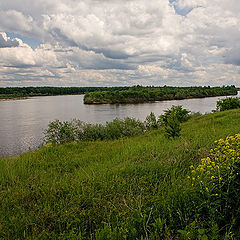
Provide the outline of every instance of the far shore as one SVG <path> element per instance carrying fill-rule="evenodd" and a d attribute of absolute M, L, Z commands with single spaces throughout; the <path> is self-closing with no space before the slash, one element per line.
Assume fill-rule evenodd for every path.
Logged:
<path fill-rule="evenodd" d="M 12 98 L 0 98 L 0 101 L 4 101 L 15 100 L 24 100 L 30 98 L 28 97 L 16 97 Z"/>

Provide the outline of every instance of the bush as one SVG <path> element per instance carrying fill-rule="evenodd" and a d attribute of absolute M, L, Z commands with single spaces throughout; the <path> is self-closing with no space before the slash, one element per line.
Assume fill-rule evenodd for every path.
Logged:
<path fill-rule="evenodd" d="M 117 139 L 123 137 L 131 137 L 143 134 L 145 132 L 145 128 L 144 124 L 140 121 L 133 118 L 126 118 L 123 120 L 116 118 L 111 122 L 107 122 L 106 125 L 105 129 L 106 131 L 106 139 Z"/>
<path fill-rule="evenodd" d="M 49 123 L 48 128 L 44 133 L 45 135 L 44 139 L 46 143 L 52 142 L 54 144 L 60 144 L 73 141 L 76 140 L 77 136 L 77 129 L 79 129 L 78 125 L 76 124 L 77 122 L 78 121 L 74 120 L 71 122 L 61 122 L 58 120 L 52 121 L 54 122 Z"/>
<path fill-rule="evenodd" d="M 171 109 L 165 110 L 163 115 L 160 115 L 158 121 L 158 125 L 164 127 L 166 137 L 169 138 L 173 138 L 178 137 L 180 136 L 181 126 L 180 128 L 180 123 L 184 122 L 191 118 L 190 111 L 186 110 L 188 109 L 183 109 L 182 106 L 172 106 Z"/>
<path fill-rule="evenodd" d="M 76 139 L 76 141 L 82 140 L 83 141 L 89 141 L 104 140 L 106 137 L 106 130 L 104 126 L 100 124 L 88 124 L 84 123 L 82 129 L 81 128 L 76 131 L 81 133 L 78 135 L 82 137 Z"/>
<path fill-rule="evenodd" d="M 93 124 L 85 123 L 79 120 L 73 119 L 75 120 L 62 122 L 58 120 L 54 121 L 48 124 L 48 129 L 44 131 L 44 142 L 47 143 L 57 144 L 61 144 L 74 141 L 88 141 L 105 140 L 109 140 L 118 139 L 124 137 L 131 137 L 140 135 L 150 130 L 159 128 L 160 126 L 164 126 L 166 134 L 168 138 L 174 138 L 180 136 L 180 123 L 186 121 L 190 118 L 190 111 L 181 108 L 183 106 L 173 106 L 170 110 L 166 110 L 164 115 L 160 116 L 158 122 L 156 116 L 152 112 L 147 116 L 145 121 L 143 122 L 133 118 L 128 117 L 124 119 L 119 119 L 117 118 L 110 122 L 106 122 L 106 125 L 98 124 Z"/>
<path fill-rule="evenodd" d="M 229 97 L 227 98 L 218 100 L 217 103 L 217 111 L 223 111 L 227 110 L 240 108 L 240 98 L 236 97 L 237 98 Z"/>
<path fill-rule="evenodd" d="M 163 115 L 160 115 L 158 121 L 161 126 L 167 126 L 169 121 L 169 118 L 172 118 L 172 116 L 175 116 L 176 120 L 180 123 L 184 122 L 190 119 L 190 111 L 186 110 L 188 109 L 183 109 L 182 106 L 172 106 L 171 109 L 165 110 Z"/>
<path fill-rule="evenodd" d="M 180 135 L 180 133 L 181 129 L 180 124 L 177 118 L 174 114 L 173 114 L 169 115 L 169 116 L 167 120 L 167 123 L 164 128 L 166 137 L 170 139 L 171 138 L 179 137 Z"/>
<path fill-rule="evenodd" d="M 156 117 L 152 111 L 146 118 L 145 122 L 144 122 L 146 127 L 148 130 L 152 129 L 156 129 L 160 126 L 159 125 L 157 121 Z"/>
<path fill-rule="evenodd" d="M 130 137 L 137 136 L 144 133 L 146 130 L 145 124 L 140 121 L 133 118 L 126 118 L 122 120 L 116 118 L 111 122 L 107 122 L 106 125 L 98 124 L 88 124 L 83 122 L 79 120 L 74 120 L 67 122 L 61 122 L 58 120 L 52 121 L 54 122 L 49 123 L 48 128 L 44 133 L 44 142 L 46 143 L 61 144 L 74 141 L 88 141 L 105 140 L 109 140 L 118 139 L 122 137 Z"/>
<path fill-rule="evenodd" d="M 208 220 L 216 222 L 218 224 L 219 228 L 226 232 L 230 229 L 240 234 L 239 221 L 240 223 L 240 146 L 240 134 L 236 134 L 235 136 L 230 136 L 225 139 L 221 139 L 215 142 L 218 145 L 210 151 L 210 155 L 207 157 L 202 159 L 200 164 L 196 168 L 192 166 L 192 175 L 188 177 L 191 181 L 196 190 L 200 192 L 204 201 L 201 208 L 199 209 L 202 216 L 209 218 Z"/>

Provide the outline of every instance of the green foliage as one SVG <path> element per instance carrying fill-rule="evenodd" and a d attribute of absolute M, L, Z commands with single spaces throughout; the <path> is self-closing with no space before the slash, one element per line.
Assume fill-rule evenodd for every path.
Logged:
<path fill-rule="evenodd" d="M 216 240 L 221 239 L 220 235 L 219 234 L 219 229 L 217 224 L 213 222 L 209 222 L 208 224 L 210 224 L 208 226 L 204 226 L 204 222 L 203 222 L 196 220 L 186 226 L 184 230 L 178 230 L 178 232 L 180 235 L 180 239 L 185 240 L 196 240 L 194 239 L 203 240 Z"/>
<path fill-rule="evenodd" d="M 196 167 L 192 167 L 192 173 L 190 178 L 193 184 L 200 192 L 203 196 L 204 205 L 200 209 L 200 211 L 208 211 L 208 217 L 213 221 L 217 222 L 220 228 L 226 232 L 228 229 L 239 230 L 240 214 L 240 201 L 239 197 L 240 193 L 240 134 L 236 134 L 235 136 L 230 136 L 225 139 L 221 139 L 214 142 L 218 145 L 210 151 L 210 155 L 207 157 L 202 159 L 200 164 Z"/>
<path fill-rule="evenodd" d="M 76 141 L 85 141 L 108 140 L 112 140 L 121 138 L 126 137 L 131 137 L 140 135 L 146 132 L 154 129 L 158 129 L 161 125 L 165 127 L 165 131 L 168 138 L 174 138 L 180 136 L 180 122 L 186 121 L 190 118 L 189 111 L 185 109 L 182 109 L 182 106 L 173 106 L 170 110 L 166 110 L 164 115 L 160 116 L 158 122 L 155 115 L 151 112 L 146 118 L 144 122 L 128 117 L 124 119 L 120 119 L 116 118 L 112 122 L 108 122 L 104 125 L 100 124 L 88 124 L 76 119 L 69 121 L 62 122 L 58 120 L 49 123 L 48 129 L 44 131 L 44 143 L 61 144 Z"/>
<path fill-rule="evenodd" d="M 93 92 L 93 91 L 86 93 L 84 97 L 84 103 L 89 104 L 114 103 L 136 103 L 156 101 L 166 100 L 181 99 L 190 98 L 209 97 L 216 96 L 237 95 L 237 90 L 234 86 L 212 87 L 214 88 L 206 87 L 166 87 L 168 86 L 160 87 L 144 87 L 138 86 L 136 87 L 130 87 L 129 89 L 125 89 L 110 91 L 107 89 L 104 91 Z"/>
<path fill-rule="evenodd" d="M 36 96 L 68 95 L 75 94 L 85 94 L 84 99 L 84 103 L 124 103 L 128 102 L 130 103 L 151 101 L 173 99 L 180 99 L 196 97 L 224 96 L 227 95 L 237 95 L 237 90 L 234 86 L 212 87 L 214 88 L 206 87 L 166 87 L 168 86 L 161 87 L 157 87 L 151 86 L 145 87 L 137 85 L 139 86 L 126 87 L 128 86 L 120 87 L 46 87 L 12 87 L 0 88 L 0 98 L 18 98 Z"/>
<path fill-rule="evenodd" d="M 76 141 L 88 141 L 105 140 L 109 140 L 118 139 L 124 137 L 130 137 L 137 136 L 143 134 L 146 130 L 145 125 L 140 121 L 133 118 L 126 118 L 122 120 L 116 118 L 111 122 L 107 122 L 106 125 L 98 124 L 88 124 L 81 121 L 75 119 L 71 121 L 62 122 L 58 120 L 52 121 L 54 122 L 49 123 L 48 128 L 44 133 L 45 134 L 44 139 L 45 143 L 61 144 L 64 143 Z"/>
<path fill-rule="evenodd" d="M 48 144 L 48 142 L 52 142 L 54 144 L 61 144 L 73 141 L 76 139 L 76 132 L 77 126 L 75 121 L 69 122 L 62 122 L 58 120 L 52 121 L 54 122 L 49 123 L 48 128 L 45 132 L 45 140 Z"/>
<path fill-rule="evenodd" d="M 180 135 L 180 133 L 181 129 L 180 124 L 177 118 L 177 116 L 172 113 L 172 114 L 168 116 L 167 121 L 167 122 L 164 127 L 165 131 L 165 133 L 166 137 L 170 139 L 171 138 L 179 137 Z"/>
<path fill-rule="evenodd" d="M 0 88 L 0 99 L 3 98 L 23 97 L 36 96 L 43 96 L 62 95 L 83 94 L 85 93 L 99 91 L 97 92 L 106 91 L 114 91 L 119 90 L 117 91 L 127 90 L 131 88 L 132 87 L 7 87 L 5 88 Z"/>
<path fill-rule="evenodd" d="M 190 111 L 186 110 L 188 109 L 183 109 L 182 106 L 172 106 L 171 109 L 166 110 L 164 111 L 165 113 L 159 116 L 159 117 L 158 121 L 161 126 L 165 126 L 169 125 L 169 121 L 172 122 L 176 121 L 177 122 L 182 123 L 190 119 Z"/>
<path fill-rule="evenodd" d="M 240 98 L 235 97 L 237 98 L 228 97 L 228 98 L 218 100 L 217 103 L 217 111 L 223 111 L 231 109 L 235 109 L 240 108 Z"/>
<path fill-rule="evenodd" d="M 186 110 L 188 109 L 183 109 L 182 106 L 172 106 L 171 109 L 169 109 L 164 111 L 165 113 L 159 116 L 158 123 L 159 125 L 164 127 L 166 137 L 170 139 L 171 138 L 179 137 L 181 129 L 180 124 L 181 123 L 185 122 L 191 118 L 190 111 Z"/>
<path fill-rule="evenodd" d="M 221 240 L 228 239 L 238 239 L 240 230 L 237 226 L 238 217 L 231 219 L 226 227 L 222 227 L 222 221 L 216 211 L 225 208 L 217 208 L 218 201 L 225 201 L 223 195 L 223 199 L 212 196 L 216 201 L 209 201 L 208 191 L 201 193 L 199 187 L 193 185 L 193 180 L 186 177 L 193 177 L 191 171 L 200 165 L 204 156 L 210 156 L 209 150 L 214 148 L 214 140 L 222 139 L 240 132 L 239 120 L 240 116 L 240 110 L 231 110 L 205 115 L 181 124 L 181 137 L 173 141 L 166 141 L 163 129 L 148 132 L 143 135 L 132 138 L 125 138 L 116 140 L 89 142 L 82 141 L 65 144 L 44 146 L 35 152 L 31 152 L 12 158 L 0 159 L 0 239 L 7 239 L 107 239 L 147 239 L 151 240 L 160 239 L 190 239 L 194 240 L 204 238 Z M 240 216 L 237 206 L 229 210 L 229 215 Z M 239 185 L 235 185 L 235 190 L 239 192 Z M 211 181 L 206 181 L 209 185 L 210 190 Z M 216 213 L 215 221 L 213 218 Z"/>
<path fill-rule="evenodd" d="M 145 122 L 144 122 L 146 127 L 149 131 L 151 129 L 155 129 L 159 128 L 159 125 L 156 117 L 154 113 L 152 111 L 146 118 Z"/>

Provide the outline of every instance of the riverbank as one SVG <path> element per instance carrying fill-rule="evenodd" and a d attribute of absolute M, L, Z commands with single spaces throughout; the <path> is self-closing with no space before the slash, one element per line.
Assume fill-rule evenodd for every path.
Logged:
<path fill-rule="evenodd" d="M 201 212 L 200 206 L 204 205 L 205 198 L 193 188 L 192 183 L 188 178 L 191 173 L 190 165 L 197 166 L 202 158 L 208 156 L 210 150 L 214 145 L 214 141 L 240 132 L 240 113 L 239 109 L 217 113 L 204 115 L 188 121 L 182 125 L 181 137 L 170 141 L 166 139 L 162 130 L 152 131 L 142 136 L 112 141 L 81 142 L 55 146 L 43 147 L 37 151 L 24 154 L 14 158 L 0 159 L 0 192 L 1 196 L 0 209 L 0 236 L 4 239 L 107 239 L 139 239 L 148 237 L 148 239 L 185 239 L 189 232 L 188 239 L 196 239 L 207 234 L 208 239 L 223 239 L 224 235 L 231 234 L 227 229 L 231 229 L 232 234 L 239 234 L 238 230 L 230 226 L 223 228 L 220 221 L 211 218 L 207 209 Z"/>
<path fill-rule="evenodd" d="M 0 98 L 0 101 L 4 101 L 15 100 L 22 100 L 30 98 L 28 97 L 11 97 L 7 98 Z"/>
<path fill-rule="evenodd" d="M 108 91 L 94 92 L 86 93 L 84 97 L 84 104 L 116 104 L 114 103 L 121 104 L 131 104 L 152 102 L 159 101 L 174 100 L 178 100 L 198 98 L 213 97 L 233 95 L 237 95 L 237 89 L 235 86 L 221 87 L 168 87 L 167 86 L 163 87 L 154 88 L 148 87 L 139 87 L 121 91 Z"/>

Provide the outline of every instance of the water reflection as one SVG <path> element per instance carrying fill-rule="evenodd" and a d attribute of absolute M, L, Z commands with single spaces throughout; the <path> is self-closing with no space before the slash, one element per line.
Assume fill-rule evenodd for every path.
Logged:
<path fill-rule="evenodd" d="M 0 101 L 0 155 L 13 155 L 37 148 L 41 144 L 43 136 L 43 130 L 46 129 L 49 122 L 58 119 L 62 121 L 70 120 L 74 118 L 79 119 L 85 122 L 94 123 L 105 123 L 106 121 L 110 121 L 117 117 L 119 118 L 132 117 L 144 120 L 151 111 L 158 115 L 162 114 L 164 110 L 171 108 L 172 105 L 181 105 L 191 111 L 204 113 L 209 112 L 216 108 L 216 103 L 218 99 L 224 97 L 218 97 L 180 100 L 166 101 L 138 104 L 114 104 L 92 105 L 83 105 L 83 95 L 74 95 L 72 96 L 62 96 L 38 97 L 22 100 Z"/>

